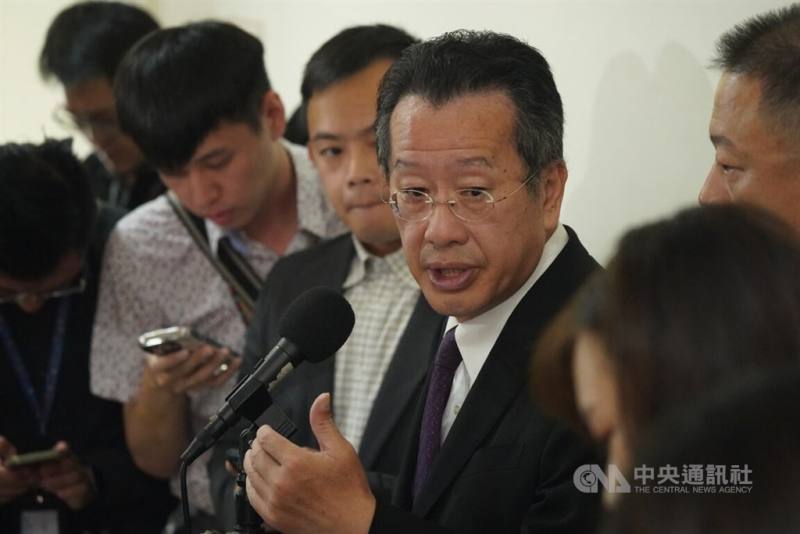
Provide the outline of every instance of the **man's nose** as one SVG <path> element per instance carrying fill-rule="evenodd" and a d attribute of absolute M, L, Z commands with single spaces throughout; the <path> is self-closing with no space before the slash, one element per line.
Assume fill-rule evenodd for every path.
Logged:
<path fill-rule="evenodd" d="M 199 208 L 207 208 L 214 205 L 218 200 L 221 195 L 221 188 L 215 178 L 197 170 L 191 170 L 188 177 L 193 204 Z"/>
<path fill-rule="evenodd" d="M 379 183 L 380 171 L 377 160 L 377 155 L 375 149 L 371 147 L 366 146 L 353 149 L 348 164 L 347 173 L 347 186 L 352 187 L 363 185 L 373 185 Z"/>
<path fill-rule="evenodd" d="M 443 202 L 436 202 L 431 206 L 432 212 L 428 219 L 420 224 L 427 224 L 425 231 L 425 239 L 437 248 L 449 246 L 455 244 L 463 244 L 469 239 L 469 232 L 465 222 L 455 216 L 450 206 Z"/>
<path fill-rule="evenodd" d="M 702 205 L 707 205 L 726 202 L 731 200 L 720 171 L 713 165 L 708 174 L 698 196 L 698 202 Z"/>

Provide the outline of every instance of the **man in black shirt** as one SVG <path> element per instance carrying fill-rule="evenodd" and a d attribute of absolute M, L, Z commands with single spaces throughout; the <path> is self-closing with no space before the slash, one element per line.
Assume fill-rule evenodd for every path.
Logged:
<path fill-rule="evenodd" d="M 41 145 L 0 145 L 0 406 L 0 532 L 158 532 L 171 503 L 165 482 L 149 478 L 136 468 L 125 446 L 120 405 L 90 395 L 88 358 L 98 282 L 99 264 L 105 239 L 122 211 L 96 204 L 84 169 L 70 151 L 68 142 L 48 141 Z M 60 453 L 59 459 L 14 468 L 13 455 L 53 449 Z"/>

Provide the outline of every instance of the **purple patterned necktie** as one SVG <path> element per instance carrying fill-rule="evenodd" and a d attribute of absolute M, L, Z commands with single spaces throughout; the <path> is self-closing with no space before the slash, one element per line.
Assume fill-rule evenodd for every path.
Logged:
<path fill-rule="evenodd" d="M 437 351 L 423 414 L 414 482 L 413 492 L 415 499 L 429 474 L 432 465 L 440 449 L 442 438 L 441 430 L 443 414 L 448 401 L 455 372 L 462 360 L 461 355 L 455 340 L 455 334 L 456 326 L 447 332 L 443 338 Z"/>

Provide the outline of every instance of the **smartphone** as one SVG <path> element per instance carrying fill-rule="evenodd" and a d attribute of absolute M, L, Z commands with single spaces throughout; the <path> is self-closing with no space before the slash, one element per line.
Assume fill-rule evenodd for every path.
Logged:
<path fill-rule="evenodd" d="M 45 450 L 35 451 L 22 454 L 11 455 L 5 462 L 4 466 L 10 469 L 33 466 L 44 463 L 55 461 L 64 457 L 64 453 L 53 449 L 47 449 Z"/>
<path fill-rule="evenodd" d="M 222 347 L 219 343 L 199 335 L 192 331 L 189 327 L 179 326 L 174 326 L 144 333 L 138 338 L 138 342 L 141 349 L 147 352 L 161 356 L 168 354 L 184 349 L 193 350 L 205 344 L 207 344 L 217 347 Z"/>

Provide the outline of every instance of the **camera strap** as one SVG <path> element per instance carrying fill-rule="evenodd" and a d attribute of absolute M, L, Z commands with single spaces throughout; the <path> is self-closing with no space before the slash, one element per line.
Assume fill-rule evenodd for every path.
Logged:
<path fill-rule="evenodd" d="M 183 207 L 172 191 L 168 191 L 166 195 L 168 202 L 198 247 L 229 287 L 238 309 L 247 326 L 254 315 L 255 305 L 262 282 L 249 263 L 232 245 L 227 237 L 220 240 L 216 256 L 212 251 L 209 243 L 204 219 L 189 212 Z"/>

